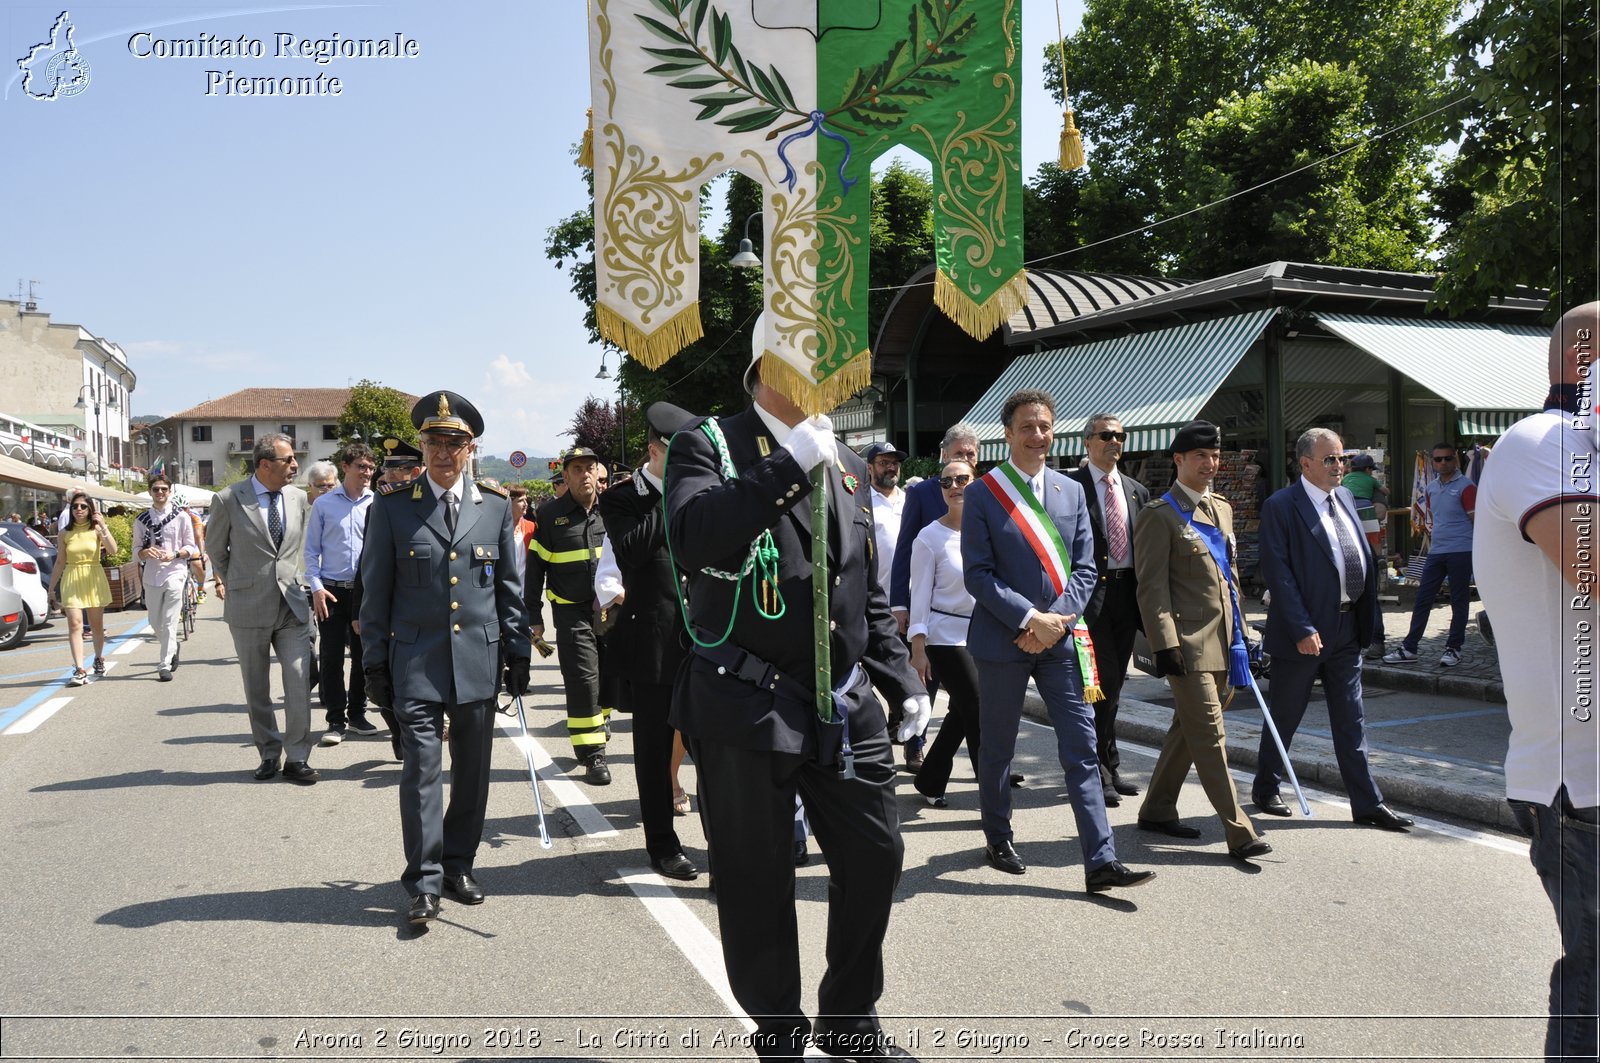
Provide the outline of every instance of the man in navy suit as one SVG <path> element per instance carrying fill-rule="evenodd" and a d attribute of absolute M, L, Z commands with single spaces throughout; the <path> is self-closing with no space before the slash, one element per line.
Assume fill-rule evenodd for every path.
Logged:
<path fill-rule="evenodd" d="M 1369 765 L 1362 694 L 1362 648 L 1370 643 L 1378 612 L 1374 565 L 1351 492 L 1340 485 L 1344 467 L 1342 439 L 1327 428 L 1311 428 L 1299 438 L 1295 447 L 1302 478 L 1272 495 L 1262 506 L 1260 540 L 1261 570 L 1271 595 L 1263 647 L 1272 657 L 1271 712 L 1286 751 L 1303 717 L 1315 679 L 1323 681 L 1336 756 L 1356 822 L 1400 832 L 1414 824 L 1386 807 Z M 1269 733 L 1263 732 L 1252 796 L 1260 812 L 1281 817 L 1292 814 L 1279 793 L 1283 765 Z"/>
<path fill-rule="evenodd" d="M 1106 814 L 1095 747 L 1094 718 L 1083 697 L 1084 680 L 1071 630 L 1098 583 L 1089 518 L 1082 490 L 1074 480 L 1045 466 L 1054 438 L 1055 402 L 1045 391 L 1021 390 L 1008 398 L 1001 409 L 1010 458 L 969 487 L 961 525 L 965 585 L 975 600 L 966 646 L 978 662 L 982 748 L 979 755 L 980 798 L 987 860 L 1000 871 L 1021 875 L 1026 869 L 1012 845 L 1010 772 L 1028 679 L 1034 679 L 1051 719 L 1082 848 L 1090 893 L 1142 884 L 1155 872 L 1133 872 L 1118 861 Z"/>

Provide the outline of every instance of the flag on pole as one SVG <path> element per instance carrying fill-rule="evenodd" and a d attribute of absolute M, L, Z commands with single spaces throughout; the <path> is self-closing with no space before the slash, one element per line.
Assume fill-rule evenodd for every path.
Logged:
<path fill-rule="evenodd" d="M 597 317 L 601 334 L 653 369 L 702 336 L 698 304 L 700 188 L 725 170 L 736 169 L 758 182 L 763 190 L 764 344 L 762 379 L 812 414 L 828 410 L 870 382 L 868 267 L 871 162 L 897 145 L 907 145 L 931 161 L 937 261 L 934 298 L 948 316 L 974 337 L 986 337 L 1026 301 L 1021 242 L 1020 117 L 1020 0 L 593 0 L 591 5 L 592 159 L 594 172 Z"/>
<path fill-rule="evenodd" d="M 151 478 L 161 475 L 165 475 L 165 470 L 164 457 L 158 457 L 150 467 L 147 474 L 147 478 Z"/>

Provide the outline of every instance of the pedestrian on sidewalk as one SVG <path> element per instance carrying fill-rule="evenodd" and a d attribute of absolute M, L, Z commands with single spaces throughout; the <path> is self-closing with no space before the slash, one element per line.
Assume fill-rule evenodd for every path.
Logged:
<path fill-rule="evenodd" d="M 1401 646 L 1382 658 L 1386 664 L 1409 664 L 1418 661 L 1418 648 L 1442 582 L 1448 577 L 1452 615 L 1445 649 L 1438 664 L 1447 668 L 1459 664 L 1469 612 L 1473 565 L 1473 502 L 1477 488 L 1459 471 L 1459 458 L 1454 445 L 1443 441 L 1432 448 L 1432 464 L 1436 477 L 1428 482 L 1425 492 L 1426 507 L 1421 514 L 1421 525 L 1431 540 L 1412 614 L 1410 628 Z"/>
<path fill-rule="evenodd" d="M 142 576 L 148 612 L 158 646 L 157 679 L 170 682 L 178 657 L 177 631 L 191 561 L 201 555 L 187 511 L 171 503 L 171 481 L 164 475 L 158 474 L 150 478 L 148 488 L 153 503 L 152 508 L 140 514 L 134 521 L 134 554 L 142 563 Z"/>
<path fill-rule="evenodd" d="M 79 687 L 88 681 L 89 674 L 85 667 L 83 640 L 86 627 L 92 633 L 95 655 L 92 672 L 97 678 L 105 675 L 104 646 L 104 610 L 111 602 L 109 583 L 100 561 L 103 553 L 114 553 L 118 548 L 103 518 L 85 491 L 73 490 L 67 500 L 67 522 L 60 535 L 58 561 L 51 574 L 50 596 L 57 599 L 66 617 L 69 645 L 74 667 L 70 684 Z"/>
<path fill-rule="evenodd" d="M 1482 479 L 1474 562 L 1484 603 L 1496 615 L 1496 640 L 1512 731 L 1505 761 L 1507 796 L 1516 819 L 1531 838 L 1530 857 L 1555 911 L 1564 953 L 1552 968 L 1545 1053 L 1548 1059 L 1596 1059 L 1597 1049 L 1597 968 L 1600 964 L 1600 740 L 1600 720 L 1596 717 L 1593 657 L 1596 623 L 1592 528 L 1600 504 L 1595 478 L 1600 458 L 1595 439 L 1591 367 L 1600 326 L 1600 303 L 1589 303 L 1565 314 L 1550 342 L 1551 393 L 1542 412 L 1517 422 L 1501 436 Z"/>

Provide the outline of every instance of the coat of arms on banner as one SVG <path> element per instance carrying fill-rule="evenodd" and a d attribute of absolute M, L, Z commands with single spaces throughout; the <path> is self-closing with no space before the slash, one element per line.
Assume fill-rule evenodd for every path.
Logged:
<path fill-rule="evenodd" d="M 699 192 L 705 182 L 733 168 L 763 187 L 765 293 L 763 378 L 812 413 L 827 410 L 869 383 L 868 278 L 871 161 L 897 145 L 906 145 L 932 161 L 937 259 L 936 302 L 973 336 L 986 336 L 1026 301 L 1021 242 L 1019 0 L 592 0 L 591 38 L 598 318 L 602 334 L 653 369 L 701 336 L 698 302 Z"/>

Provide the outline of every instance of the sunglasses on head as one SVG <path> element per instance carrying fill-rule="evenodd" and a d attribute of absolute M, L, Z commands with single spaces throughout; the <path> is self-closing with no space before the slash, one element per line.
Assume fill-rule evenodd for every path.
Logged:
<path fill-rule="evenodd" d="M 1107 430 L 1091 433 L 1090 438 L 1096 438 L 1103 442 L 1110 442 L 1114 440 L 1120 443 L 1126 442 L 1128 435 L 1126 431 L 1112 431 Z"/>
<path fill-rule="evenodd" d="M 953 476 L 945 476 L 939 477 L 937 481 L 942 489 L 948 489 L 954 487 L 963 487 L 970 483 L 972 476 L 968 474 L 958 474 Z"/>

